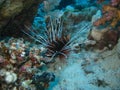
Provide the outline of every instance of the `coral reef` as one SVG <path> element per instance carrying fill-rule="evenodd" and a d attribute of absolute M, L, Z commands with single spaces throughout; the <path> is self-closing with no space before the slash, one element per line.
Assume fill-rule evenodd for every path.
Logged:
<path fill-rule="evenodd" d="M 112 0 L 109 2 L 110 3 L 106 5 L 106 4 L 102 6 L 102 15 L 100 11 L 101 10 L 97 11 L 97 13 L 92 17 L 92 21 L 91 21 L 93 25 L 93 27 L 88 37 L 88 39 L 97 41 L 96 46 L 98 48 L 101 50 L 104 50 L 107 46 L 107 49 L 113 49 L 114 47 L 117 43 L 120 35 L 119 34 L 119 28 L 120 16 L 119 3 L 120 1 L 118 0 Z M 102 2 L 104 2 L 103 0 Z"/>
<path fill-rule="evenodd" d="M 15 16 L 7 25 L 6 30 L 14 31 L 16 29 L 17 31 L 24 27 L 21 31 L 22 31 L 22 38 L 5 38 L 1 39 L 0 44 L 0 90 L 120 90 L 119 84 L 120 82 L 120 43 L 119 36 L 120 34 L 119 19 L 118 15 L 120 7 L 120 1 L 118 0 L 74 0 L 68 1 L 70 0 L 44 0 L 43 3 L 38 5 L 39 0 L 37 1 L 31 0 L 29 5 L 27 0 L 22 2 L 17 0 L 1 0 L 0 3 L 0 10 L 2 10 L 5 4 L 10 4 L 10 8 L 4 8 L 8 10 L 9 15 L 5 13 L 7 10 L 0 12 L 1 15 L 5 14 L 9 20 L 11 16 Z M 38 7 L 38 11 L 35 17 L 33 21 L 33 14 L 36 10 L 37 5 Z M 101 19 L 103 23 L 102 23 L 95 26 L 94 24 Z M 5 31 L 7 35 L 12 34 Z M 16 10 L 10 13 L 9 10 Z M 7 19 L 4 16 L 3 21 Z M 31 26 L 31 20 L 34 23 Z M 104 5 L 102 10 L 99 9 Z M 17 35 L 15 31 L 13 35 Z M 8 1 L 15 1 L 13 3 Z M 18 14 L 21 12 L 22 16 Z M 17 1 L 21 4 L 18 5 Z M 25 11 L 23 6 L 25 5 Z M 27 14 L 27 10 L 30 10 Z M 28 16 L 30 18 L 28 21 Z M 22 27 L 17 27 L 22 25 Z M 16 4 L 14 7 L 14 3 Z M 12 26 L 14 23 L 14 27 Z M 27 35 L 29 36 L 27 39 Z M 107 21 L 102 20 L 104 19 Z"/>
<path fill-rule="evenodd" d="M 91 21 L 91 17 L 96 13 L 97 9 L 97 8 L 93 6 L 85 8 L 83 8 L 80 10 L 75 8 L 75 6 L 69 5 L 65 7 L 65 8 L 61 10 L 58 7 L 60 6 L 56 7 L 58 9 L 53 10 L 55 9 L 51 10 L 45 10 L 47 9 L 46 4 L 45 2 L 43 3 L 39 6 L 38 12 L 33 22 L 33 29 L 34 29 L 40 33 L 41 33 L 41 35 L 42 37 L 45 30 L 43 29 L 46 28 L 47 24 L 49 21 L 47 20 L 50 15 L 52 19 L 57 18 L 63 17 L 62 18 L 64 19 L 63 26 L 63 33 L 67 33 L 66 34 L 73 32 L 72 33 L 76 30 L 73 30 L 77 28 L 80 26 L 79 23 L 85 20 L 87 21 Z M 46 1 L 49 2 L 49 1 L 50 0 Z M 88 13 L 89 11 L 89 15 Z"/>
<path fill-rule="evenodd" d="M 68 65 L 61 71 L 60 79 L 60 83 L 56 85 L 53 89 L 54 90 L 59 90 L 63 89 L 72 90 L 82 90 L 80 89 L 87 90 L 118 90 L 120 89 L 119 85 L 120 79 L 120 54 L 119 56 L 120 50 L 120 41 L 119 39 L 118 43 L 113 50 L 103 51 L 105 52 L 91 51 L 84 51 L 84 50 L 79 53 L 75 54 L 76 53 L 71 53 L 69 59 L 67 60 Z"/>
<path fill-rule="evenodd" d="M 75 4 L 75 8 L 79 9 L 80 10 L 84 8 L 89 7 L 93 5 L 95 5 L 97 0 L 83 0 L 85 1 L 81 0 L 74 0 Z"/>
<path fill-rule="evenodd" d="M 77 30 L 75 29 L 79 29 L 82 28 L 80 24 L 81 24 L 81 22 L 87 21 L 91 21 L 92 16 L 96 13 L 97 9 L 96 7 L 93 6 L 85 8 L 80 11 L 73 8 L 72 10 L 70 7 L 70 9 L 66 7 L 66 9 L 63 15 L 64 20 L 63 29 L 64 33 L 68 33 L 66 34 L 70 33 L 73 33 Z"/>
<path fill-rule="evenodd" d="M 38 31 L 41 36 L 43 35 L 41 34 L 45 32 L 45 30 L 44 30 L 46 26 L 46 17 L 49 15 L 51 15 L 51 11 L 55 9 L 55 6 L 56 8 L 59 4 L 61 0 L 44 0 L 46 1 L 42 1 L 44 2 L 39 5 L 37 13 L 33 21 L 32 26 L 33 29 Z M 57 13 L 54 13 L 55 16 Z"/>
<path fill-rule="evenodd" d="M 110 5 L 104 5 L 102 9 L 103 16 L 101 18 L 94 22 L 94 25 L 97 26 L 102 25 L 106 25 L 106 22 L 108 26 L 109 24 L 111 27 L 115 27 L 119 24 L 120 18 L 120 8 L 119 3 L 120 5 L 120 0 L 111 0 L 111 1 Z"/>
<path fill-rule="evenodd" d="M 118 42 L 119 36 L 119 32 L 117 31 L 106 28 L 101 30 L 97 29 L 92 29 L 89 34 L 88 39 L 91 40 L 95 40 L 96 42 L 96 44 L 94 46 L 100 50 L 102 50 L 106 48 L 106 49 L 110 49 L 110 50 L 114 48 L 114 47 Z"/>
<path fill-rule="evenodd" d="M 81 0 L 75 0 L 75 5 L 83 7 L 86 7 L 91 3 L 87 0 L 83 0 L 85 1 Z"/>
<path fill-rule="evenodd" d="M 0 88 L 1 90 L 5 90 L 8 89 L 13 90 L 13 88 L 16 88 L 20 90 L 22 89 L 23 90 L 28 88 L 32 88 L 31 84 L 33 85 L 32 81 L 35 81 L 31 79 L 33 78 L 35 73 L 38 72 L 41 74 L 42 74 L 42 71 L 38 71 L 40 70 L 38 68 L 42 67 L 43 63 L 44 64 L 42 61 L 43 59 L 41 55 L 39 54 L 42 52 L 42 48 L 40 49 L 36 47 L 33 47 L 29 48 L 30 43 L 24 43 L 24 40 L 22 39 L 16 39 L 12 38 L 6 43 L 5 41 L 1 41 L 0 44 L 0 79 L 1 77 L 0 84 Z M 53 74 L 45 73 L 44 72 L 42 76 L 47 75 L 49 76 L 42 77 L 50 80 L 47 83 L 47 84 L 54 79 L 51 78 L 52 80 L 49 79 L 50 75 L 53 75 L 55 77 Z M 43 86 L 42 86 L 44 88 L 48 88 Z M 42 81 L 41 81 L 41 82 L 45 83 Z M 28 84 L 28 85 L 25 84 L 29 83 Z"/>
<path fill-rule="evenodd" d="M 44 73 L 40 75 L 39 73 L 35 74 L 32 79 L 32 83 L 35 84 L 36 88 L 36 90 L 46 90 L 44 88 L 49 86 L 49 82 L 56 80 L 55 79 L 55 75 L 52 73 L 48 72 L 44 72 Z"/>
<path fill-rule="evenodd" d="M 45 15 L 44 4 L 43 3 L 39 5 L 38 11 L 33 21 L 32 27 L 34 28 L 32 29 L 38 30 L 42 30 L 39 32 L 44 33 L 41 31 L 45 29 L 43 28 L 46 27 L 45 19 Z"/>

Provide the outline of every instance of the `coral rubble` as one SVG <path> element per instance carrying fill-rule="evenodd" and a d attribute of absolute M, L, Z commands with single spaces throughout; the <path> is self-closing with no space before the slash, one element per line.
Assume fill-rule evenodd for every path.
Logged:
<path fill-rule="evenodd" d="M 43 59 L 41 55 L 40 54 L 42 50 L 43 49 L 41 49 L 34 47 L 29 48 L 29 46 L 30 44 L 26 42 L 26 44 L 23 39 L 17 39 L 11 38 L 8 42 L 7 44 L 5 41 L 1 41 L 0 44 L 0 78 L 1 78 L 0 82 L 1 90 L 5 90 L 8 89 L 13 90 L 13 88 L 16 88 L 20 90 L 22 89 L 22 90 L 26 88 L 27 90 L 27 88 L 31 88 L 32 89 L 31 83 L 33 86 L 34 84 L 32 82 L 32 78 L 33 78 L 35 73 L 38 72 L 38 68 L 42 67 L 43 63 L 42 62 Z M 28 86 L 25 85 L 28 83 Z M 48 83 L 51 81 L 46 82 Z M 41 87 L 45 88 L 44 86 Z M 42 74 L 42 72 L 39 73 Z M 48 78 L 47 75 L 46 77 Z"/>

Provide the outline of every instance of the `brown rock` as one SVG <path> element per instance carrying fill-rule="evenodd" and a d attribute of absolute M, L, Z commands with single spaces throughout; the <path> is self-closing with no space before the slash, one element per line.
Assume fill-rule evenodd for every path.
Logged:
<path fill-rule="evenodd" d="M 19 32 L 23 25 L 27 25 L 25 24 L 29 22 L 30 24 L 33 21 L 34 17 L 34 16 L 36 13 L 38 5 L 44 0 L 0 0 L 0 34 L 5 34 L 3 35 L 10 34 L 13 32 L 15 36 L 16 32 L 17 34 L 16 30 L 17 31 Z"/>

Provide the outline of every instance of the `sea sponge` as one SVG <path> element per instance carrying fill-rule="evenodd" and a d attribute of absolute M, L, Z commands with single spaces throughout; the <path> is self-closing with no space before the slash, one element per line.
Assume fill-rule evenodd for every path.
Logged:
<path fill-rule="evenodd" d="M 109 6 L 104 6 L 103 8 L 104 16 L 103 14 L 102 18 L 99 19 L 95 22 L 94 23 L 95 26 L 97 26 L 105 24 L 106 22 L 110 22 L 110 26 L 115 27 L 120 20 L 120 10 L 119 10 L 116 8 Z"/>
<path fill-rule="evenodd" d="M 112 5 L 113 3 L 112 2 L 113 2 L 113 0 L 111 0 L 111 4 L 110 5 L 105 5 L 102 7 L 102 13 L 103 13 L 103 16 L 99 19 L 97 21 L 94 22 L 94 24 L 95 26 L 105 25 L 106 23 L 112 27 L 113 27 L 113 28 L 116 27 L 118 23 L 120 22 L 120 8 Z M 120 0 L 118 0 L 118 3 L 116 2 L 117 4 L 114 5 L 118 5 L 118 3 L 120 3 Z M 117 0 L 116 0 L 117 1 Z"/>

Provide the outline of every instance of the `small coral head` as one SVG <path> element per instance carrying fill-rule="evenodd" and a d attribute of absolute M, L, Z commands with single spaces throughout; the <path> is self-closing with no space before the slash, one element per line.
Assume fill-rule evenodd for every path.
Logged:
<path fill-rule="evenodd" d="M 63 58 L 67 58 L 67 55 L 70 51 L 69 43 L 70 37 L 68 36 L 61 36 L 60 38 L 56 37 L 56 39 L 50 42 L 49 43 L 47 47 L 45 48 L 47 48 L 46 55 L 46 56 L 51 57 L 56 57 Z"/>

